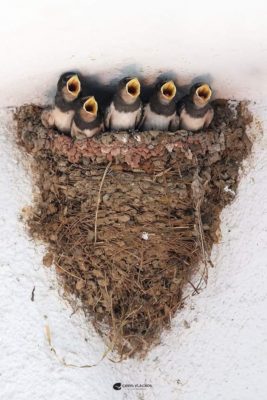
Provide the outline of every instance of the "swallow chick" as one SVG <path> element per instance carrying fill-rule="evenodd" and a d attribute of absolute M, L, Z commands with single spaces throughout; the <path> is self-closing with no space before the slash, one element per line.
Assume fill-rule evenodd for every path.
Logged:
<path fill-rule="evenodd" d="M 81 92 L 81 84 L 79 76 L 73 72 L 68 72 L 61 75 L 58 81 L 57 85 L 57 89 L 54 106 L 44 110 L 42 113 L 41 118 L 43 125 L 48 128 L 56 127 L 60 132 L 65 133 L 69 133 L 71 128 L 72 119 L 73 119 L 77 102 Z"/>
<path fill-rule="evenodd" d="M 178 104 L 177 112 L 180 117 L 180 128 L 183 129 L 193 131 L 197 131 L 201 129 L 209 127 L 214 115 L 214 110 L 209 102 L 212 95 L 212 91 L 209 85 L 205 83 L 197 83 L 191 87 L 189 95 L 182 98 Z"/>
<path fill-rule="evenodd" d="M 71 129 L 71 136 L 78 140 L 89 138 L 103 131 L 103 121 L 99 110 L 97 101 L 95 100 L 94 96 L 89 96 L 81 99 L 79 108 L 76 111 L 72 122 Z"/>
<path fill-rule="evenodd" d="M 147 130 L 176 131 L 179 126 L 179 118 L 176 113 L 175 97 L 176 93 L 176 87 L 173 81 L 170 81 L 157 83 L 155 87 L 154 92 L 151 97 L 148 104 L 144 108 L 144 114 L 140 125 L 143 130 Z"/>
<path fill-rule="evenodd" d="M 108 107 L 105 114 L 105 125 L 107 130 L 135 130 L 139 123 L 142 116 L 142 103 L 140 97 L 141 86 L 139 80 L 136 78 L 126 77 L 119 82 L 116 92 L 111 103 Z"/>

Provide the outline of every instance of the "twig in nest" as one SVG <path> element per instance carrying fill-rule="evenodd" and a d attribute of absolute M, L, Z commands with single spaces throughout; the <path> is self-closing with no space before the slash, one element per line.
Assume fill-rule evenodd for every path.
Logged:
<path fill-rule="evenodd" d="M 201 179 L 198 174 L 198 169 L 195 173 L 194 179 L 191 186 L 192 188 L 195 205 L 197 224 L 197 228 L 200 241 L 200 245 L 204 264 L 204 270 L 200 280 L 197 286 L 197 290 L 199 288 L 202 282 L 203 278 L 205 282 L 207 285 L 207 281 L 208 267 L 207 267 L 209 260 L 205 246 L 205 241 L 202 221 L 201 216 L 201 206 L 204 198 L 204 194 L 205 194 L 203 186 L 201 182 Z M 196 293 L 198 293 L 196 289 L 195 288 Z"/>
<path fill-rule="evenodd" d="M 170 171 L 171 171 L 172 167 L 168 167 L 170 168 L 166 169 L 163 171 L 159 173 L 154 176 L 153 181 L 154 181 L 159 177 L 163 176 L 164 175 Z"/>
<path fill-rule="evenodd" d="M 56 262 L 55 263 L 56 267 L 60 269 L 66 273 L 67 274 L 75 278 L 76 279 L 81 280 L 85 280 L 81 277 L 79 277 L 71 273 L 62 267 Z"/>
<path fill-rule="evenodd" d="M 98 194 L 96 210 L 95 219 L 95 229 L 94 231 L 95 235 L 94 240 L 94 244 L 96 244 L 97 240 L 97 222 L 99 207 L 101 200 L 101 192 L 104 181 L 109 168 L 111 166 L 112 162 L 110 161 L 105 170 L 101 181 Z"/>

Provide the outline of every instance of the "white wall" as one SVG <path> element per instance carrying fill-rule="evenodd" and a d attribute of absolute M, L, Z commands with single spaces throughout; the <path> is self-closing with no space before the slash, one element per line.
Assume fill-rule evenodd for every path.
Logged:
<path fill-rule="evenodd" d="M 60 73 L 75 67 L 88 74 L 98 74 L 106 83 L 111 78 L 131 73 L 139 74 L 152 79 L 162 72 L 169 72 L 176 75 L 179 83 L 189 82 L 193 76 L 208 76 L 219 95 L 250 98 L 259 98 L 264 96 L 267 88 L 266 10 L 265 1 L 230 1 L 216 2 L 209 0 L 179 2 L 175 0 L 157 1 L 147 1 L 137 0 L 131 3 L 120 0 L 116 0 L 112 2 L 96 0 L 45 0 L 41 2 L 32 0 L 11 0 L 1 4 L 0 44 L 1 64 L 1 92 L 0 105 L 10 105 L 19 104 L 24 101 L 43 101 L 44 94 L 50 94 Z"/>
<path fill-rule="evenodd" d="M 123 2 L 52 0 L 40 2 L 32 0 L 11 0 L 1 5 L 0 42 L 0 75 L 1 79 L 0 114 L 0 272 L 1 278 L 0 303 L 0 400 L 127 399 L 206 400 L 265 400 L 267 396 L 267 343 L 266 339 L 267 277 L 266 270 L 267 248 L 267 146 L 266 130 L 262 138 L 258 135 L 253 154 L 246 164 L 246 172 L 242 177 L 237 198 L 222 214 L 222 242 L 214 248 L 213 257 L 215 269 L 211 270 L 207 289 L 199 295 L 189 300 L 187 307 L 174 319 L 172 331 L 163 334 L 162 344 L 154 349 L 143 362 L 130 360 L 117 365 L 106 359 L 96 367 L 89 369 L 73 369 L 62 366 L 50 352 L 44 336 L 44 326 L 49 322 L 54 344 L 59 354 L 69 362 L 80 364 L 96 362 L 102 355 L 105 346 L 79 313 L 71 317 L 72 310 L 58 295 L 58 289 L 52 273 L 42 267 L 42 249 L 29 240 L 19 219 L 20 209 L 31 201 L 31 184 L 27 172 L 23 169 L 12 139 L 13 128 L 12 117 L 5 108 L 31 101 L 39 102 L 50 101 L 58 75 L 65 70 L 76 68 L 90 75 L 96 74 L 103 82 L 131 73 L 140 74 L 151 80 L 162 72 L 174 74 L 180 84 L 188 83 L 194 76 L 203 76 L 210 80 L 218 95 L 255 100 L 254 111 L 265 124 L 267 112 L 267 45 L 266 6 L 264 1 L 194 1 L 180 2 L 176 0 Z M 130 383 L 151 383 L 154 389 L 146 390 L 143 397 L 138 392 L 123 390 L 116 392 L 111 388 L 115 382 Z M 32 287 L 35 286 L 35 302 L 30 301 Z M 184 327 L 184 319 L 190 324 L 189 330 Z"/>

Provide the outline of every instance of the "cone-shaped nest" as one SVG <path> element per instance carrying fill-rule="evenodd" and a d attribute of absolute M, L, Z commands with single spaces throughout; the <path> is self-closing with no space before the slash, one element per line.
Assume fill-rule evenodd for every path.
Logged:
<path fill-rule="evenodd" d="M 238 181 L 238 172 L 241 162 L 250 153 L 251 143 L 246 136 L 246 127 L 251 118 L 244 104 L 240 103 L 235 112 L 231 111 L 226 101 L 214 102 L 215 117 L 210 129 L 197 133 L 179 131 L 174 134 L 165 132 L 119 133 L 106 133 L 94 138 L 77 142 L 53 130 L 48 130 L 41 125 L 40 118 L 41 108 L 33 105 L 20 107 L 16 113 L 19 143 L 31 156 L 33 179 L 38 190 L 27 222 L 31 236 L 42 240 L 47 246 L 47 254 L 43 260 L 46 265 L 54 264 L 60 281 L 68 294 L 73 294 L 79 298 L 83 308 L 98 331 L 108 337 L 113 347 L 121 356 L 144 355 L 152 344 L 157 343 L 164 328 L 170 326 L 171 319 L 183 304 L 183 289 L 188 284 L 204 258 L 208 258 L 213 243 L 218 241 L 219 216 L 223 207 L 233 200 Z"/>

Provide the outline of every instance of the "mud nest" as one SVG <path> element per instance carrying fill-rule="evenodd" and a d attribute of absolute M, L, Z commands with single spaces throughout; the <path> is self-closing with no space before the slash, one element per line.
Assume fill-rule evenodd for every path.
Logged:
<path fill-rule="evenodd" d="M 207 266 L 212 244 L 218 241 L 219 218 L 222 208 L 233 200 L 237 188 L 239 164 L 251 151 L 251 143 L 246 134 L 246 126 L 252 121 L 245 104 L 239 103 L 234 111 L 224 100 L 214 102 L 215 118 L 209 130 L 197 133 L 179 131 L 174 134 L 154 131 L 131 134 L 125 132 L 104 134 L 95 138 L 74 143 L 72 139 L 54 130 L 47 130 L 40 123 L 41 108 L 34 105 L 21 106 L 16 112 L 18 142 L 31 156 L 32 176 L 36 186 L 34 203 L 27 215 L 27 222 L 31 236 L 47 243 L 47 253 L 43 259 L 46 266 L 55 265 L 58 277 L 67 294 L 75 295 L 79 299 L 83 309 L 90 318 L 98 332 L 108 338 L 111 348 L 124 357 L 146 354 L 151 345 L 158 342 L 163 329 L 169 326 L 172 318 L 183 303 L 183 292 L 186 285 L 191 284 L 196 292 L 200 286 L 192 285 L 191 278 L 199 269 L 199 265 Z"/>

